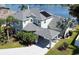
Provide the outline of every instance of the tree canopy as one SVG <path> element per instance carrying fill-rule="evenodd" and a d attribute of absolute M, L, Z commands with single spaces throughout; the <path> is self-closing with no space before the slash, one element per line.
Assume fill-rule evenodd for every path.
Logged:
<path fill-rule="evenodd" d="M 14 21 L 16 19 L 12 16 L 8 16 L 6 20 L 6 22 L 10 22 L 9 23 Z"/>
<path fill-rule="evenodd" d="M 36 42 L 34 41 L 38 40 L 38 36 L 32 33 L 32 32 L 21 31 L 16 34 L 16 35 L 21 42 L 26 42 L 26 44 L 30 42 L 31 43 Z"/>
<path fill-rule="evenodd" d="M 71 5 L 69 10 L 69 14 L 73 16 L 74 17 L 75 17 L 79 18 L 79 4 L 73 4 L 75 5 Z"/>
<path fill-rule="evenodd" d="M 21 4 L 19 7 L 21 11 L 22 10 L 27 9 L 29 7 L 25 4 Z"/>

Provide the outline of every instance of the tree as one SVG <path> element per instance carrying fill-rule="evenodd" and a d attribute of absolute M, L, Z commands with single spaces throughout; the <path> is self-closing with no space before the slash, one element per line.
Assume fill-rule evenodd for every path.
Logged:
<path fill-rule="evenodd" d="M 20 10 L 24 10 L 29 8 L 28 7 L 26 4 L 22 4 L 19 6 Z"/>
<path fill-rule="evenodd" d="M 6 24 L 5 29 L 7 34 L 7 38 L 9 41 L 10 29 L 11 31 L 13 27 L 11 25 L 15 20 L 16 19 L 12 16 L 8 16 L 6 20 Z"/>
<path fill-rule="evenodd" d="M 3 27 L 2 26 L 4 23 L 5 25 L 5 19 L 0 19 L 0 44 L 4 44 L 6 42 L 6 38 Z"/>
<path fill-rule="evenodd" d="M 0 44 L 4 44 L 7 43 L 7 39 L 6 38 L 5 33 L 1 33 L 0 36 Z"/>
<path fill-rule="evenodd" d="M 5 19 L 0 19 L 0 34 L 2 32 L 2 28 L 1 25 L 5 23 Z"/>
<path fill-rule="evenodd" d="M 67 7 L 71 6 L 71 4 L 58 4 L 62 7 Z"/>
<path fill-rule="evenodd" d="M 79 4 L 73 4 L 75 5 L 71 5 L 69 10 L 69 14 L 74 17 L 75 17 L 78 24 L 79 24 Z"/>
<path fill-rule="evenodd" d="M 8 16 L 6 20 L 6 24 L 10 25 L 11 23 L 15 21 L 15 18 L 12 16 Z"/>
<path fill-rule="evenodd" d="M 69 14 L 73 16 L 74 17 L 75 17 L 79 18 L 79 4 L 73 4 L 75 5 L 71 5 L 69 10 Z"/>

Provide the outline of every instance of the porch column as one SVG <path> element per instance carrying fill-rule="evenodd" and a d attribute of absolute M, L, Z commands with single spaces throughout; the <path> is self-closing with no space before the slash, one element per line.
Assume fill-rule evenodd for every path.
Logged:
<path fill-rule="evenodd" d="M 38 40 L 39 39 L 35 40 L 35 43 L 39 42 L 38 41 Z"/>
<path fill-rule="evenodd" d="M 35 43 L 37 43 L 39 38 L 39 36 L 37 40 L 35 40 Z"/>
<path fill-rule="evenodd" d="M 49 48 L 51 48 L 52 44 L 52 40 L 49 40 Z"/>

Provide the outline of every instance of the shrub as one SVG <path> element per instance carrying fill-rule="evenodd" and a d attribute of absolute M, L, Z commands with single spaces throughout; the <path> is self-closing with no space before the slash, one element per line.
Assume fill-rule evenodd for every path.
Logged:
<path fill-rule="evenodd" d="M 5 35 L 5 33 L 1 33 L 0 36 L 0 44 L 3 44 L 7 43 L 7 39 Z"/>
<path fill-rule="evenodd" d="M 64 41 L 62 45 L 58 47 L 58 50 L 62 51 L 67 49 L 68 45 L 69 44 L 65 42 Z"/>
<path fill-rule="evenodd" d="M 24 44 L 25 45 L 31 44 L 30 45 L 36 41 L 37 39 L 38 41 L 38 36 L 32 33 L 33 32 L 28 32 L 23 31 L 19 32 L 16 34 L 18 39 L 19 39 L 20 43 Z"/>

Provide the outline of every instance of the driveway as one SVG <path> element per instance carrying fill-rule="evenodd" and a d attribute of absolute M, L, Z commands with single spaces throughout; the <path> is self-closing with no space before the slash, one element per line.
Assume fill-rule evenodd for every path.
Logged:
<path fill-rule="evenodd" d="M 0 55 L 44 55 L 46 53 L 48 52 L 46 51 L 50 50 L 46 48 L 42 48 L 36 45 L 32 45 L 32 46 L 20 48 L 16 48 L 8 49 L 0 49 Z M 54 42 L 52 45 L 52 48 L 55 44 Z"/>

